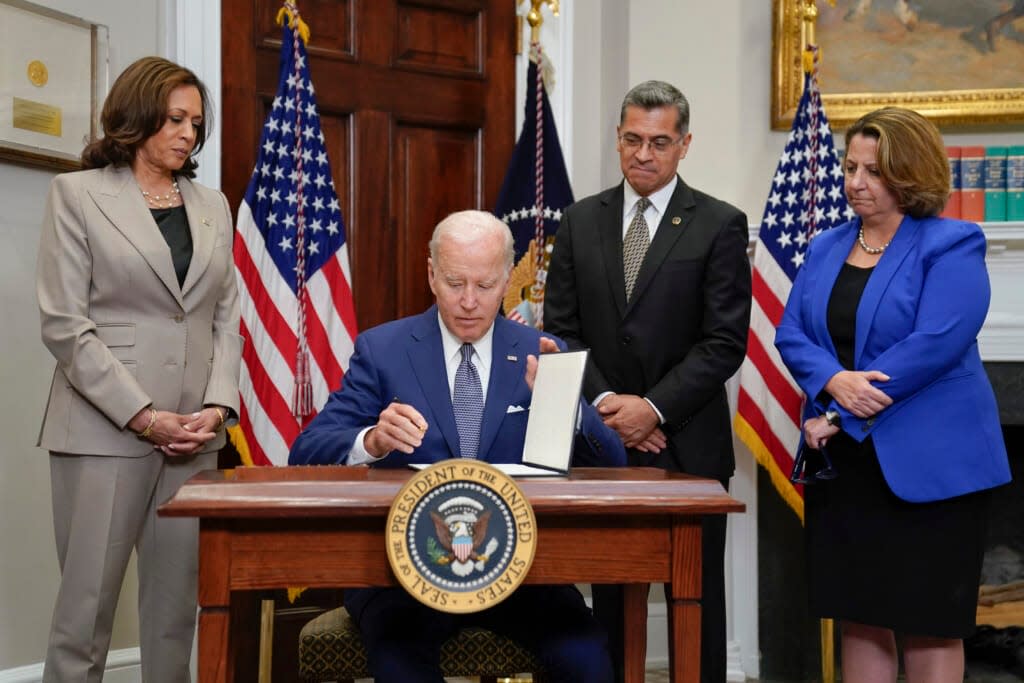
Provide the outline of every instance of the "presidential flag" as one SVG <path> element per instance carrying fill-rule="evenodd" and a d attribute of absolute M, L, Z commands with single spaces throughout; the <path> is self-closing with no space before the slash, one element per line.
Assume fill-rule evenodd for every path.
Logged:
<path fill-rule="evenodd" d="M 305 46 L 308 31 L 293 3 L 286 2 L 277 19 L 283 24 L 279 85 L 263 130 L 258 159 L 238 212 L 234 257 L 241 301 L 241 333 L 245 339 L 240 383 L 241 416 L 231 437 L 246 464 L 285 465 L 291 444 L 303 426 L 325 402 L 330 391 L 339 387 L 352 350 L 356 327 L 344 225 L 325 148 Z"/>
<path fill-rule="evenodd" d="M 506 317 L 538 328 L 542 327 L 543 293 L 554 235 L 560 223 L 562 210 L 571 204 L 574 200 L 544 82 L 545 57 L 538 43 L 533 43 L 528 71 L 524 124 L 507 170 L 494 213 L 509 226 L 514 236 L 516 261 L 504 301 Z"/>
<path fill-rule="evenodd" d="M 774 345 L 774 336 L 795 277 L 804 260 L 808 244 L 816 234 L 851 219 L 853 215 L 845 199 L 841 160 L 833 144 L 832 133 L 822 105 L 815 74 L 812 70 L 805 77 L 804 89 L 787 142 L 774 175 L 754 251 L 753 268 L 753 301 L 746 357 L 741 367 L 736 432 L 768 472 L 775 487 L 802 520 L 803 516 L 802 487 L 789 481 L 802 427 L 801 412 L 804 396 L 786 369 Z"/>

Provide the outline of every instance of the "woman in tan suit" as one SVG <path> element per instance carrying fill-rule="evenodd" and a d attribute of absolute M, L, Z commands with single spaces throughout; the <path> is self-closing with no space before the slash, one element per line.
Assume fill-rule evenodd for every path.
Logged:
<path fill-rule="evenodd" d="M 196 611 L 197 527 L 194 520 L 157 518 L 156 510 L 193 472 L 216 467 L 216 452 L 224 443 L 224 427 L 237 411 L 241 346 L 230 212 L 224 195 L 194 183 L 195 155 L 209 131 L 207 90 L 193 72 L 163 59 L 149 56 L 134 63 L 115 81 L 102 111 L 103 137 L 87 145 L 82 156 L 84 171 L 58 175 L 52 184 L 43 222 L 37 270 L 37 287 L 43 341 L 57 361 L 38 445 L 50 451 L 55 536 L 62 575 L 44 668 L 44 681 L 102 681 L 117 599 L 132 548 L 137 551 L 142 679 L 148 683 L 187 682 Z"/>

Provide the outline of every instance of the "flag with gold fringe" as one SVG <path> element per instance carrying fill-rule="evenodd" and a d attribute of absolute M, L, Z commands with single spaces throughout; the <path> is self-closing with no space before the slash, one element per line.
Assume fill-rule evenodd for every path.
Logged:
<path fill-rule="evenodd" d="M 551 246 L 561 219 L 561 212 L 574 201 L 555 124 L 546 90 L 552 79 L 553 72 L 538 42 L 531 44 L 531 57 L 528 69 L 524 123 L 507 170 L 494 213 L 509 226 L 514 236 L 516 261 L 504 301 L 506 317 L 531 326 L 542 327 L 543 297 Z"/>
<path fill-rule="evenodd" d="M 741 367 L 735 431 L 770 475 L 772 483 L 796 514 L 803 520 L 803 487 L 789 480 L 802 429 L 801 410 L 804 396 L 784 365 L 774 346 L 774 335 L 798 269 L 803 263 L 808 244 L 819 232 L 833 227 L 854 217 L 845 199 L 841 161 L 833 144 L 832 132 L 823 108 L 815 68 L 805 75 L 804 88 L 786 144 L 773 177 L 754 252 L 753 265 L 753 300 L 746 358 Z"/>
<path fill-rule="evenodd" d="M 242 317 L 241 332 L 245 340 L 240 381 L 241 412 L 238 426 L 232 430 L 232 440 L 246 465 L 286 465 L 290 446 L 304 424 L 322 407 L 331 391 L 338 388 L 353 348 L 356 328 L 344 224 L 325 147 L 305 45 L 310 33 L 293 2 L 285 2 L 277 17 L 282 26 L 279 84 L 263 129 L 257 162 L 238 212 L 234 254 Z"/>

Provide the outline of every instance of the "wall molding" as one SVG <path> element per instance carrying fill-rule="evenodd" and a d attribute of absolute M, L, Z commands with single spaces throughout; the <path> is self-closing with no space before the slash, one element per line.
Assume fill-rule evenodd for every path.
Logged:
<path fill-rule="evenodd" d="M 105 683 L 141 683 L 140 652 L 138 647 L 109 651 L 104 676 Z M 43 662 L 1 671 L 0 672 L 0 683 L 41 683 L 43 671 Z"/>

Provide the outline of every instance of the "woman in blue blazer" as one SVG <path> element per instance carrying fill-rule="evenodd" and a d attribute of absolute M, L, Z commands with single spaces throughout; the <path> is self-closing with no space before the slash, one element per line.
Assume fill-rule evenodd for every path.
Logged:
<path fill-rule="evenodd" d="M 949 196 L 949 171 L 943 141 L 936 127 L 914 111 L 889 107 L 865 115 L 846 132 L 845 193 L 857 219 L 814 237 L 792 289 L 775 341 L 784 362 L 808 398 L 804 409 L 805 487 L 806 535 L 811 610 L 817 617 L 841 619 L 843 681 L 895 681 L 898 672 L 897 637 L 902 643 L 907 681 L 963 681 L 963 638 L 973 631 L 990 489 L 1011 479 L 994 396 L 981 362 L 976 338 L 986 316 L 990 295 L 983 234 L 976 224 L 937 217 Z"/>

